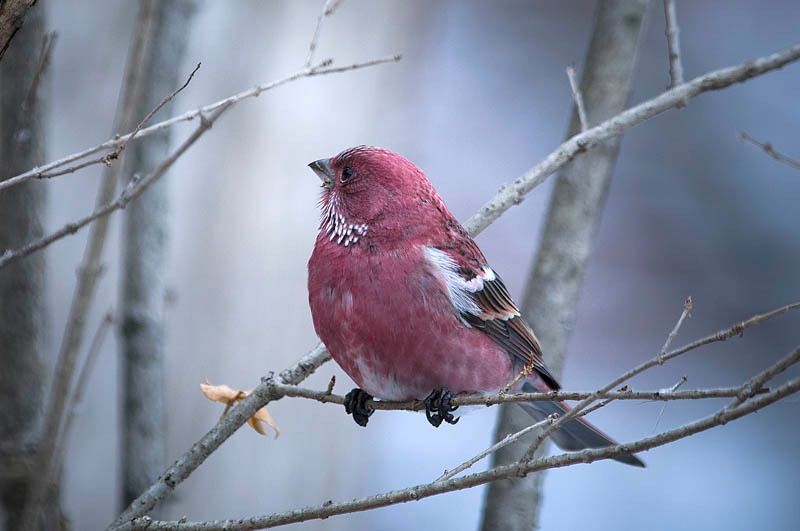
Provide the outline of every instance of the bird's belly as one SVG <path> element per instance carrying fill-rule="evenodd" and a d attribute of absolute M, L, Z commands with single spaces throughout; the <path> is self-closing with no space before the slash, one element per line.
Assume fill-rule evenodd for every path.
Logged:
<path fill-rule="evenodd" d="M 343 267 L 336 276 L 314 278 L 316 271 L 310 266 L 309 296 L 315 328 L 337 362 L 359 387 L 377 398 L 388 400 L 424 399 L 433 389 L 446 388 L 454 392 L 493 391 L 500 388 L 513 378 L 514 372 L 509 355 L 481 332 L 467 327 L 458 318 L 447 295 L 434 277 L 399 260 L 394 260 L 390 265 L 363 260 L 356 274 Z"/>

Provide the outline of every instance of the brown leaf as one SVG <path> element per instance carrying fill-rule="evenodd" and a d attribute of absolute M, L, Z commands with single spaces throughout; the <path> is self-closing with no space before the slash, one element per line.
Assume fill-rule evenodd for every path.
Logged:
<path fill-rule="evenodd" d="M 235 402 L 240 401 L 250 394 L 251 390 L 244 391 L 233 389 L 226 385 L 199 384 L 203 393 L 209 400 L 219 402 L 226 405 L 225 413 Z M 275 432 L 276 440 L 280 434 L 280 430 L 275 421 L 265 405 L 246 421 L 256 431 L 262 435 L 268 435 L 269 431 L 267 427 L 272 428 Z"/>

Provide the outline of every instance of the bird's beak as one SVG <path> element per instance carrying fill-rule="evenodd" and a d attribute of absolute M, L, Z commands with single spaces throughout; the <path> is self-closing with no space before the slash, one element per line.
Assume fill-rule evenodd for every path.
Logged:
<path fill-rule="evenodd" d="M 319 159 L 307 165 L 315 172 L 322 182 L 322 186 L 326 188 L 330 188 L 332 184 L 334 176 L 334 172 L 329 163 L 329 159 Z"/>

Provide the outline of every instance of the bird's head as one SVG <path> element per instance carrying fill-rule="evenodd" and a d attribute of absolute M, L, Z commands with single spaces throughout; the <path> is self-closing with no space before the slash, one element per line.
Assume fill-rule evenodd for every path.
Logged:
<path fill-rule="evenodd" d="M 320 204 L 322 212 L 321 230 L 331 234 L 333 239 L 347 245 L 355 243 L 369 231 L 374 234 L 393 235 L 406 238 L 411 237 L 425 224 L 435 220 L 431 216 L 448 212 L 425 175 L 418 167 L 403 157 L 386 149 L 367 146 L 359 146 L 346 150 L 331 158 L 314 161 L 308 165 L 322 181 L 323 192 Z"/>

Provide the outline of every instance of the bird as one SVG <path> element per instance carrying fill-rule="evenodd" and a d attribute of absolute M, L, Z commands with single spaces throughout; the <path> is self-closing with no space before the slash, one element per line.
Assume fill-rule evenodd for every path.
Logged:
<path fill-rule="evenodd" d="M 321 181 L 320 225 L 308 264 L 308 295 L 314 330 L 339 366 L 358 386 L 345 396 L 345 409 L 359 425 L 365 426 L 374 410 L 367 406 L 367 400 L 424 400 L 427 420 L 434 426 L 457 423 L 451 397 L 464 393 L 495 393 L 517 380 L 511 390 L 529 392 L 558 391 L 562 387 L 543 362 L 540 342 L 519 311 L 499 274 L 492 268 L 474 240 L 450 212 L 423 171 L 401 155 L 380 147 L 358 146 L 308 164 Z M 558 447 L 570 451 L 611 446 L 618 443 L 580 416 L 569 421 L 550 435 Z M 535 421 L 566 414 L 571 408 L 562 401 L 520 402 Z M 633 454 L 622 453 L 613 458 L 623 463 L 641 467 L 645 464 Z"/>

